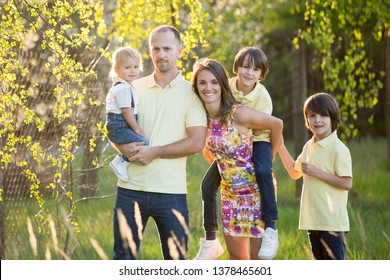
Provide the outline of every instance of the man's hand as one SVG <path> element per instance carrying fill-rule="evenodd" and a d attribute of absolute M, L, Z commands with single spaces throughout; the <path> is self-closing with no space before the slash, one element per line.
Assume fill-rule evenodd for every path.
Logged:
<path fill-rule="evenodd" d="M 157 157 L 157 151 L 158 147 L 142 146 L 137 146 L 138 151 L 134 155 L 129 158 L 129 161 L 140 165 L 147 165 Z"/>
<path fill-rule="evenodd" d="M 129 158 L 136 154 L 141 148 L 145 144 L 142 142 L 135 142 L 126 144 L 119 145 L 115 145 L 123 155 L 124 155 L 128 158 Z"/>

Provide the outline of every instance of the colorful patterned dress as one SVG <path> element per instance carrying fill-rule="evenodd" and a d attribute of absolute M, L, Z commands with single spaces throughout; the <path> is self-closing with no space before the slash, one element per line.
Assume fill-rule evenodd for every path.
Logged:
<path fill-rule="evenodd" d="M 239 105 L 234 106 L 231 114 L 227 116 L 225 123 L 221 125 L 218 119 L 210 119 L 208 125 L 208 132 L 206 142 L 206 148 L 210 150 L 217 163 L 222 180 L 220 188 L 221 192 L 222 218 L 223 231 L 225 235 L 232 236 L 260 238 L 260 230 L 263 226 L 263 222 L 260 219 L 260 195 L 258 186 L 256 181 L 252 157 L 252 132 L 242 133 L 234 127 L 234 113 Z"/>

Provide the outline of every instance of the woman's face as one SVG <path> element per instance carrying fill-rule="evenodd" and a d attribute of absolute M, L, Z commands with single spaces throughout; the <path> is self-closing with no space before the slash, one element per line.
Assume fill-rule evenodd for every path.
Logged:
<path fill-rule="evenodd" d="M 204 102 L 206 104 L 208 104 L 216 102 L 220 102 L 221 98 L 221 86 L 218 80 L 215 76 L 210 70 L 204 69 L 199 71 L 197 79 L 197 86 L 199 94 L 201 98 Z"/>

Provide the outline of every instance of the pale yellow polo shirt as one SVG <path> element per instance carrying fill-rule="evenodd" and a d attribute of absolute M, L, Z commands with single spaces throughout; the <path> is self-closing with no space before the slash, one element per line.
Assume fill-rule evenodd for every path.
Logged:
<path fill-rule="evenodd" d="M 306 230 L 335 231 L 349 231 L 349 221 L 347 209 L 348 191 L 339 189 L 330 185 L 325 182 L 314 177 L 303 174 L 303 186 L 301 198 L 299 225 L 299 229 Z M 343 177 L 352 177 L 352 163 L 350 151 L 338 137 L 335 130 L 331 135 L 320 141 L 314 144 L 314 137 L 306 143 L 301 154 L 300 154 L 295 163 L 295 169 L 301 173 L 301 162 L 309 162 L 327 173 Z"/>
<path fill-rule="evenodd" d="M 187 136 L 185 128 L 197 126 L 207 127 L 207 119 L 205 110 L 200 100 L 192 90 L 192 85 L 179 74 L 172 82 L 163 89 L 155 81 L 154 74 L 142 78 L 134 81 L 133 84 L 139 94 L 138 115 L 138 122 L 140 127 L 143 131 L 151 146 L 160 146 L 170 144 L 183 139 Z M 128 171 L 130 182 L 126 183 L 120 180 L 118 181 L 118 185 L 124 188 L 141 191 L 150 192 L 178 194 L 187 194 L 186 167 L 186 157 L 172 159 L 155 159 L 149 164 L 145 166 L 134 164 L 129 165 Z"/>
<path fill-rule="evenodd" d="M 248 107 L 261 112 L 271 115 L 273 109 L 272 104 L 272 100 L 266 88 L 259 82 L 257 82 L 255 88 L 249 93 L 245 97 L 242 92 L 237 89 L 237 77 L 229 78 L 229 84 L 233 94 L 239 102 Z M 265 131 L 256 136 L 253 137 L 253 141 L 263 141 L 270 142 L 270 130 L 265 130 Z"/>

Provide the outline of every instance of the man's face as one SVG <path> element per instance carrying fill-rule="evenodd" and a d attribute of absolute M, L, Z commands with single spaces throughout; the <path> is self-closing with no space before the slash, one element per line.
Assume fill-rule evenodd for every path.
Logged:
<path fill-rule="evenodd" d="M 151 57 L 156 70 L 162 73 L 166 73 L 172 71 L 177 71 L 177 61 L 180 56 L 182 49 L 180 46 L 173 33 L 169 31 L 161 32 L 154 33 L 150 39 L 150 44 L 149 53 Z"/>

